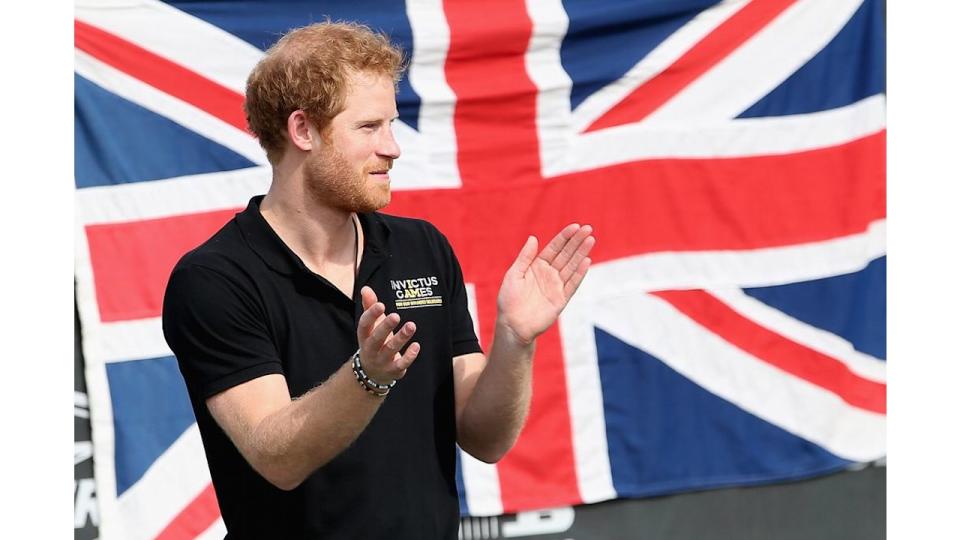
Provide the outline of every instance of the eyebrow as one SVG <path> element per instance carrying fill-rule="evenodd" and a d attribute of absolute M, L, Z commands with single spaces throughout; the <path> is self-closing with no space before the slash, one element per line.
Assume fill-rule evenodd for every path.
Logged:
<path fill-rule="evenodd" d="M 356 126 L 362 126 L 368 124 L 377 124 L 383 122 L 383 119 L 379 118 L 370 118 L 366 119 L 357 120 L 354 124 Z M 397 114 L 387 120 L 390 122 L 392 122 L 400 118 L 399 114 Z"/>

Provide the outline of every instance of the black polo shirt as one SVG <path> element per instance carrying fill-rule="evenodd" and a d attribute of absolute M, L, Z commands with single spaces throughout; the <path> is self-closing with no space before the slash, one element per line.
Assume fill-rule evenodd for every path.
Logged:
<path fill-rule="evenodd" d="M 164 297 L 163 328 L 166 339 L 176 356 L 192 402 L 229 539 L 369 538 L 400 539 L 456 538 L 459 508 L 455 480 L 455 425 L 452 357 L 480 351 L 468 310 L 461 268 L 446 238 L 428 222 L 376 213 L 358 215 L 366 239 L 352 298 L 309 269 L 280 239 L 259 212 L 260 195 L 203 245 L 185 255 L 174 268 Z M 267 374 L 284 374 L 292 397 L 300 396 L 324 381 L 344 364 L 357 348 L 356 325 L 362 310 L 359 291 L 369 284 L 388 310 L 416 323 L 421 353 L 356 442 L 290 492 L 275 488 L 252 469 L 208 412 L 206 399 L 228 388 Z"/>

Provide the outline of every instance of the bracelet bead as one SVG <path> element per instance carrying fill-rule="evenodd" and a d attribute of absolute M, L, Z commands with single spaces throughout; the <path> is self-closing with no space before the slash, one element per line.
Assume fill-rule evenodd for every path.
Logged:
<path fill-rule="evenodd" d="M 365 372 L 362 367 L 360 359 L 360 351 L 359 349 L 352 355 L 352 365 L 353 371 L 360 385 L 368 392 L 378 397 L 385 397 L 396 384 L 396 380 L 391 381 L 389 384 L 380 384 L 369 377 Z"/>

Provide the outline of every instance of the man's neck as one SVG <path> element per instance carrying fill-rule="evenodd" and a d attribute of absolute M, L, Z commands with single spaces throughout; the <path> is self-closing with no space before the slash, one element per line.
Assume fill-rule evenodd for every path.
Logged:
<path fill-rule="evenodd" d="M 362 235 L 361 229 L 355 225 L 353 213 L 323 205 L 313 200 L 305 193 L 289 193 L 278 187 L 275 181 L 260 205 L 260 211 L 268 223 L 289 248 L 301 258 L 306 266 L 316 273 L 328 278 L 347 267 L 352 270 L 359 264 L 358 235 Z"/>

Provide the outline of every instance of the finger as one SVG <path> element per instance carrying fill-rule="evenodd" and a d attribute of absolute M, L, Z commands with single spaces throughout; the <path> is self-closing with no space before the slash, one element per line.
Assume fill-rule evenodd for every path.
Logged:
<path fill-rule="evenodd" d="M 376 323 L 385 311 L 385 307 L 383 303 L 376 302 L 364 311 L 358 321 L 358 328 L 357 332 L 360 340 L 364 340 L 369 337 Z"/>
<path fill-rule="evenodd" d="M 381 350 L 386 340 L 390 335 L 392 330 L 396 327 L 400 320 L 400 315 L 393 313 L 384 318 L 380 323 L 375 326 L 367 341 L 367 345 L 366 349 L 371 353 L 376 354 Z"/>
<path fill-rule="evenodd" d="M 596 243 L 596 240 L 594 236 L 589 236 L 581 242 L 571 258 L 564 267 L 561 268 L 560 273 L 561 281 L 566 282 L 578 268 L 583 259 L 588 255 Z"/>
<path fill-rule="evenodd" d="M 587 225 L 582 227 L 571 237 L 567 241 L 562 250 L 557 256 L 551 264 L 556 270 L 561 271 L 569 263 L 587 237 L 589 237 L 593 230 L 591 226 Z"/>
<path fill-rule="evenodd" d="M 568 239 L 572 237 L 580 227 L 579 224 L 570 224 L 560 231 L 541 252 L 539 256 L 549 264 L 552 264 L 554 260 L 561 252 Z"/>
<path fill-rule="evenodd" d="M 510 271 L 517 272 L 523 275 L 535 259 L 537 251 L 538 243 L 536 236 L 529 236 L 513 264 L 511 266 Z"/>
<path fill-rule="evenodd" d="M 587 272 L 592 261 L 590 258 L 584 258 L 579 264 L 576 270 L 567 281 L 564 286 L 564 293 L 567 299 L 569 300 L 579 287 L 583 280 Z"/>
<path fill-rule="evenodd" d="M 378 301 L 378 299 L 375 293 L 372 288 L 368 286 L 364 286 L 361 290 L 361 297 L 362 305 L 365 310 L 368 309 Z"/>
<path fill-rule="evenodd" d="M 417 357 L 421 349 L 419 342 L 412 342 L 405 352 L 395 363 L 396 367 L 405 371 L 414 361 Z M 399 377 L 403 377 L 402 373 Z"/>
<path fill-rule="evenodd" d="M 399 352 L 414 334 L 416 330 L 416 325 L 412 322 L 406 322 L 396 333 L 389 337 L 384 345 L 382 350 L 389 353 L 389 357 L 393 358 L 394 355 Z"/>

